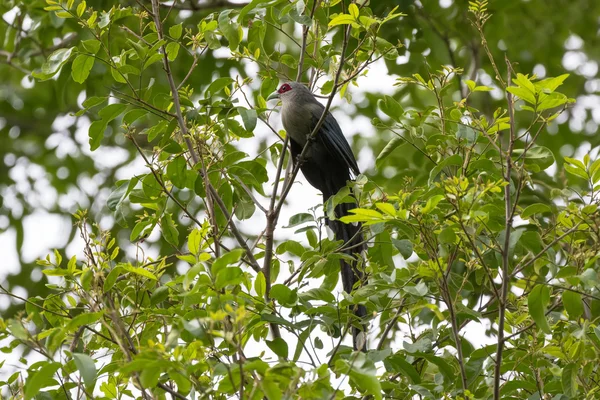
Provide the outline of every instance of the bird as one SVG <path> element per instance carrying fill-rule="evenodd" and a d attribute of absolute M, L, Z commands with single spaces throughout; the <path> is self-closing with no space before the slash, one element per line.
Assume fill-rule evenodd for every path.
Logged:
<path fill-rule="evenodd" d="M 300 169 L 307 181 L 323 194 L 323 205 L 332 196 L 336 194 L 360 173 L 356 160 L 351 148 L 334 116 L 328 111 L 321 126 L 312 139 L 302 160 L 297 160 L 322 115 L 325 108 L 305 85 L 299 82 L 285 82 L 274 92 L 266 100 L 280 99 L 281 103 L 281 120 L 289 138 L 291 154 L 294 163 L 300 162 Z M 349 214 L 349 210 L 357 207 L 356 203 L 343 202 L 335 207 L 335 221 L 325 217 L 326 224 L 333 232 L 336 240 L 343 240 L 346 254 L 352 255 L 359 254 L 366 248 L 361 231 L 361 225 L 345 224 L 338 219 Z M 357 268 L 357 261 L 351 263 L 342 258 L 340 262 L 343 290 L 347 293 L 351 293 L 355 285 L 364 280 L 364 273 Z M 354 350 L 366 351 L 366 326 L 357 327 L 353 325 L 352 329 Z M 360 304 L 353 307 L 352 311 L 361 320 L 367 315 L 366 307 Z"/>

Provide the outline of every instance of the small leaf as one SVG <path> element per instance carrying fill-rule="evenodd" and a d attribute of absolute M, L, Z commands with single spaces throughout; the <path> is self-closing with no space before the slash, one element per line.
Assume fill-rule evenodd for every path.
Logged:
<path fill-rule="evenodd" d="M 570 319 L 577 321 L 581 315 L 583 315 L 584 310 L 581 296 L 579 293 L 567 290 L 563 290 L 562 296 L 563 304 L 568 314 Z"/>
<path fill-rule="evenodd" d="M 399 122 L 404 114 L 404 111 L 400 104 L 392 97 L 387 95 L 382 99 L 380 99 L 377 103 L 382 112 L 389 116 L 396 121 Z"/>
<path fill-rule="evenodd" d="M 314 218 L 312 214 L 304 213 L 300 213 L 294 215 L 290 218 L 287 226 L 284 226 L 284 228 L 289 228 L 306 223 L 307 222 L 313 222 Z"/>
<path fill-rule="evenodd" d="M 376 166 L 380 167 L 384 159 L 394 150 L 401 145 L 404 144 L 404 140 L 402 137 L 398 136 L 394 136 L 387 144 L 380 153 L 377 157 L 376 162 Z"/>
<path fill-rule="evenodd" d="M 161 219 L 161 225 L 163 236 L 167 242 L 175 246 L 179 246 L 179 233 L 175 226 L 170 214 L 165 213 Z"/>
<path fill-rule="evenodd" d="M 169 61 L 174 61 L 177 57 L 180 47 L 179 43 L 173 42 L 169 42 L 171 43 L 168 43 L 165 50 Z"/>
<path fill-rule="evenodd" d="M 277 284 L 272 287 L 269 296 L 284 306 L 292 306 L 296 303 L 297 299 L 297 295 L 295 291 L 293 291 L 285 285 L 281 284 Z"/>
<path fill-rule="evenodd" d="M 333 26 L 351 24 L 356 22 L 355 18 L 350 15 L 346 14 L 340 14 L 335 17 L 329 22 L 328 26 L 332 27 Z"/>
<path fill-rule="evenodd" d="M 409 240 L 405 239 L 399 240 L 395 239 L 391 239 L 394 245 L 400 252 L 400 253 L 404 259 L 406 259 L 410 258 L 413 252 L 413 246 L 411 242 Z"/>
<path fill-rule="evenodd" d="M 459 139 L 466 139 L 467 144 L 470 145 L 476 142 L 477 141 L 478 133 L 472 128 L 468 126 L 462 125 L 464 124 L 459 124 L 458 129 L 456 133 L 456 138 Z"/>
<path fill-rule="evenodd" d="M 536 324 L 545 334 L 550 334 L 551 330 L 545 315 L 546 307 L 550 300 L 550 294 L 549 289 L 546 285 L 539 284 L 533 288 L 527 297 L 528 301 L 529 313 Z"/>
<path fill-rule="evenodd" d="M 579 371 L 578 366 L 574 363 L 569 363 L 563 368 L 562 373 L 561 380 L 564 393 L 566 395 L 570 398 L 576 398 L 578 390 L 577 375 Z"/>
<path fill-rule="evenodd" d="M 74 81 L 78 83 L 82 83 L 86 81 L 92 68 L 94 64 L 94 58 L 88 55 L 80 54 L 73 61 L 71 74 Z"/>
<path fill-rule="evenodd" d="M 43 364 L 43 366 L 33 373 L 29 373 L 24 389 L 24 396 L 26 400 L 33 399 L 38 393 L 41 388 L 51 385 L 55 385 L 56 381 L 52 378 L 55 372 L 60 368 L 61 364 L 56 362 L 48 362 Z"/>
<path fill-rule="evenodd" d="M 239 106 L 238 111 L 239 115 L 241 116 L 244 124 L 245 129 L 249 132 L 253 132 L 256 126 L 257 122 L 257 114 L 256 110 L 252 109 L 247 109 Z"/>
<path fill-rule="evenodd" d="M 262 271 L 259 271 L 255 279 L 254 286 L 254 288 L 258 296 L 262 298 L 264 295 L 266 291 L 266 282 L 265 277 Z"/>
<path fill-rule="evenodd" d="M 41 70 L 43 74 L 47 76 L 46 80 L 51 77 L 68 61 L 72 54 L 75 47 L 65 48 L 57 50 L 50 55 L 47 60 L 43 65 Z"/>
<path fill-rule="evenodd" d="M 388 372 L 399 373 L 405 376 L 409 379 L 412 384 L 418 384 L 421 382 L 421 378 L 419 374 L 416 370 L 411 363 L 407 362 L 406 359 L 399 354 L 396 354 L 392 356 L 387 358 L 383 361 L 385 367 Z"/>
<path fill-rule="evenodd" d="M 421 211 L 423 214 L 427 214 L 431 212 L 436 208 L 440 201 L 444 199 L 444 195 L 435 195 L 427 200 L 426 206 L 422 208 Z"/>
<path fill-rule="evenodd" d="M 73 357 L 75 364 L 81 375 L 84 381 L 85 385 L 89 388 L 93 387 L 96 381 L 97 371 L 94 360 L 89 356 L 85 354 L 77 353 L 73 353 Z"/>
<path fill-rule="evenodd" d="M 277 355 L 282 358 L 287 359 L 288 355 L 288 346 L 286 341 L 281 338 L 278 337 L 271 341 L 267 340 L 266 343 L 269 348 Z"/>
<path fill-rule="evenodd" d="M 454 154 L 438 163 L 431 171 L 429 177 L 429 185 L 431 185 L 434 179 L 442 172 L 444 168 L 451 166 L 460 166 L 463 164 L 463 160 L 462 156 L 458 154 Z"/>
<path fill-rule="evenodd" d="M 218 78 L 211 83 L 208 87 L 205 92 L 207 97 L 210 97 L 224 89 L 227 86 L 234 82 L 232 78 L 228 77 L 220 77 L 222 78 Z"/>
<path fill-rule="evenodd" d="M 88 39 L 90 40 L 85 40 L 81 42 L 82 45 L 84 49 L 88 52 L 92 54 L 96 54 L 99 50 L 101 45 L 100 41 L 99 41 L 95 39 Z"/>
<path fill-rule="evenodd" d="M 200 246 L 202 238 L 202 236 L 199 229 L 195 229 L 189 234 L 187 243 L 188 245 L 188 249 L 192 255 L 197 255 L 200 250 Z"/>
<path fill-rule="evenodd" d="M 178 39 L 181 37 L 182 33 L 182 25 L 180 22 L 180 24 L 172 26 L 169 29 L 169 34 L 172 38 L 177 39 Z"/>
<path fill-rule="evenodd" d="M 77 10 L 77 16 L 80 17 L 82 16 L 85 11 L 86 7 L 86 1 L 84 0 L 78 5 Z"/>
<path fill-rule="evenodd" d="M 146 269 L 141 267 L 134 267 L 130 265 L 125 265 L 123 268 L 127 271 L 143 277 L 151 279 L 155 281 L 159 280 L 158 279 L 155 275 Z"/>
<path fill-rule="evenodd" d="M 521 218 L 526 219 L 535 214 L 550 213 L 551 211 L 551 207 L 546 204 L 539 203 L 535 203 L 525 208 L 521 214 Z"/>

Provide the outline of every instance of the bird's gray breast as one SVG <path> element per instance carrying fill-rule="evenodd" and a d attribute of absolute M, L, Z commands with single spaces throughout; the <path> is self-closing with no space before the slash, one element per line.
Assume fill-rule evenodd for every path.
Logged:
<path fill-rule="evenodd" d="M 307 140 L 308 135 L 312 132 L 313 127 L 312 125 L 311 110 L 301 106 L 296 106 L 293 104 L 286 104 L 284 103 L 282 107 L 282 114 L 281 116 L 283 125 L 289 137 L 302 146 L 304 146 Z"/>

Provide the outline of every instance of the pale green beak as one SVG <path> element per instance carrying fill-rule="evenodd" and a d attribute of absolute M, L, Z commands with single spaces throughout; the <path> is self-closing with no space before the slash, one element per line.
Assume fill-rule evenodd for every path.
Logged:
<path fill-rule="evenodd" d="M 267 97 L 267 99 L 265 100 L 270 101 L 268 100 L 278 99 L 280 98 L 280 94 L 276 91 L 272 93 Z"/>

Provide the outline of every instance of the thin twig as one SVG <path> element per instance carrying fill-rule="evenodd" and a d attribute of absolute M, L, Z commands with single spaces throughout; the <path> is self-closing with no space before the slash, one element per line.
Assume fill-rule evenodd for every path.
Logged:
<path fill-rule="evenodd" d="M 512 205 L 510 188 L 512 165 L 511 159 L 514 145 L 516 138 L 516 133 L 514 115 L 514 104 L 512 94 L 506 90 L 506 95 L 510 126 L 510 134 L 508 148 L 506 154 L 506 168 L 504 178 L 506 184 L 504 188 L 505 212 L 505 232 L 504 243 L 502 253 L 502 276 L 501 297 L 499 303 L 499 311 L 498 332 L 496 356 L 494 371 L 494 400 L 500 400 L 500 383 L 502 360 L 504 345 L 504 334 L 505 316 L 507 304 L 508 291 L 510 283 L 509 264 L 510 240 L 513 221 Z M 507 81 L 508 86 L 511 85 L 510 62 L 505 56 L 505 60 L 509 71 Z M 515 203 L 514 207 L 518 206 Z"/>

